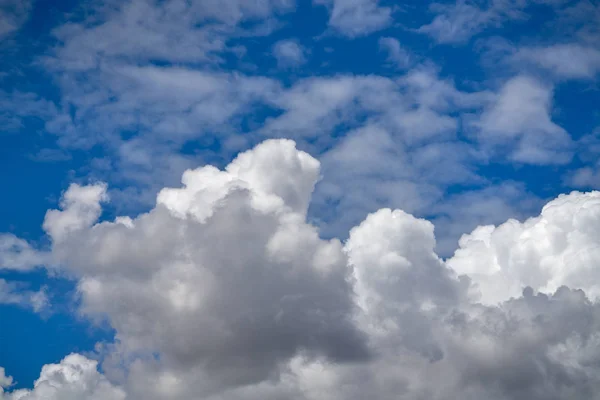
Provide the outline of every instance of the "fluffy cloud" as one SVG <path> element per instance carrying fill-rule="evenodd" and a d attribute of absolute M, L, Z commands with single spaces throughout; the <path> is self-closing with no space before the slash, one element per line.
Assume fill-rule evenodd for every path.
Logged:
<path fill-rule="evenodd" d="M 579 193 L 574 192 L 568 195 L 562 195 L 547 204 L 538 217 L 531 218 L 521 223 L 515 220 L 510 220 L 499 226 L 480 226 L 471 233 L 462 237 L 460 241 L 460 247 L 448 264 L 459 273 L 468 275 L 478 285 L 482 301 L 486 303 L 496 303 L 519 295 L 523 288 L 527 286 L 539 291 L 552 292 L 564 285 L 571 287 L 584 289 L 591 298 L 597 299 L 600 294 L 597 273 L 594 267 L 600 260 L 600 253 L 597 244 L 600 239 L 599 233 L 596 228 L 600 217 L 600 192 Z"/>
<path fill-rule="evenodd" d="M 43 367 L 39 379 L 35 382 L 33 390 L 23 389 L 3 394 L 3 387 L 8 388 L 12 382 L 12 378 L 4 376 L 4 370 L 0 367 L 0 399 L 5 400 L 122 400 L 126 398 L 125 392 L 109 383 L 107 379 L 97 371 L 97 362 L 78 354 L 71 354 L 63 359 L 59 364 L 48 364 Z"/>
<path fill-rule="evenodd" d="M 548 202 L 540 216 L 521 223 L 511 220 L 499 226 L 483 226 L 464 236 L 454 257 L 445 262 L 435 253 L 434 225 L 400 210 L 380 209 L 350 231 L 348 241 L 323 240 L 316 229 L 304 221 L 312 190 L 320 174 L 319 163 L 288 140 L 270 140 L 239 156 L 223 170 L 208 166 L 185 172 L 181 188 L 162 189 L 154 209 L 133 219 L 120 217 L 113 221 L 96 222 L 106 191 L 105 185 L 72 186 L 63 194 L 62 210 L 49 210 L 44 225 L 52 241 L 53 260 L 77 279 L 82 313 L 92 318 L 106 318 L 117 331 L 116 343 L 97 348 L 105 376 L 98 373 L 96 362 L 79 355 L 69 355 L 60 364 L 46 365 L 33 389 L 10 391 L 11 379 L 1 370 L 0 383 L 6 390 L 2 399 L 158 399 L 189 400 L 200 397 L 213 400 L 262 399 L 310 399 L 353 400 L 367 397 L 390 399 L 400 396 L 410 399 L 550 399 L 592 398 L 600 387 L 598 376 L 600 311 L 594 266 L 598 263 L 600 192 L 572 193 Z"/>
<path fill-rule="evenodd" d="M 286 112 L 264 126 L 271 135 L 285 132 L 301 139 L 309 134 L 312 141 L 329 148 L 321 157 L 324 176 L 317 186 L 311 207 L 312 214 L 320 218 L 326 235 L 343 236 L 369 213 L 383 207 L 396 207 L 421 216 L 442 198 L 444 189 L 450 185 L 467 183 L 476 184 L 482 183 L 471 167 L 477 156 L 475 149 L 456 138 L 460 119 L 447 115 L 478 108 L 491 97 L 487 92 L 464 92 L 457 89 L 452 81 L 440 79 L 431 67 L 419 67 L 396 79 L 385 79 L 377 77 L 346 77 L 326 81 L 331 86 L 325 86 L 323 80 L 314 79 L 301 82 L 290 92 L 286 94 Z M 343 135 L 330 144 L 326 135 L 313 135 L 340 125 L 343 120 L 345 129 Z"/>
<path fill-rule="evenodd" d="M 180 371 L 188 368 L 206 373 L 213 386 L 242 384 L 264 379 L 276 370 L 277 365 L 299 351 L 316 352 L 341 362 L 368 357 L 361 333 L 349 321 L 353 310 L 352 293 L 346 279 L 346 265 L 339 240 L 322 241 L 316 230 L 304 222 L 308 201 L 319 173 L 318 162 L 307 154 L 296 150 L 292 141 L 268 141 L 249 152 L 241 154 L 222 172 L 211 166 L 187 171 L 183 176 L 183 189 L 162 189 L 152 211 L 135 219 L 119 219 L 90 226 L 96 217 L 105 192 L 105 186 L 71 187 L 64 195 L 61 211 L 49 211 L 43 225 L 52 240 L 55 260 L 80 277 L 78 285 L 84 313 L 94 316 L 106 316 L 118 333 L 119 340 L 128 352 L 158 352 L 165 365 Z"/>
<path fill-rule="evenodd" d="M 26 241 L 11 234 L 0 234 L 0 269 L 22 270 L 27 270 L 43 264 L 47 260 L 44 253 L 40 252 L 35 249 Z"/>
<path fill-rule="evenodd" d="M 485 145 L 489 145 L 492 153 L 504 150 L 509 152 L 509 157 L 516 162 L 535 164 L 564 164 L 569 162 L 572 156 L 573 144 L 570 137 L 566 131 L 551 120 L 552 100 L 552 89 L 532 78 L 527 76 L 517 76 L 506 82 L 494 100 L 484 111 L 478 120 L 472 123 L 477 130 L 478 139 Z"/>

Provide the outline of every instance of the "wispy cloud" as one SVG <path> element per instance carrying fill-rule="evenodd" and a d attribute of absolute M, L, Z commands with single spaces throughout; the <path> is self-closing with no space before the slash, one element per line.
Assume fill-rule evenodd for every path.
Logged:
<path fill-rule="evenodd" d="M 306 54 L 307 50 L 295 40 L 288 39 L 279 41 L 273 45 L 273 54 L 277 61 L 278 66 L 281 68 L 296 67 L 306 63 Z"/>
<path fill-rule="evenodd" d="M 362 36 L 377 31 L 386 27 L 392 23 L 392 8 L 380 5 L 378 0 L 313 0 L 317 4 L 324 4 L 329 10 L 329 27 L 335 31 L 350 38 Z"/>
<path fill-rule="evenodd" d="M 19 30 L 19 29 L 27 20 L 32 7 L 32 2 L 28 0 L 2 0 L 0 3 L 0 41 L 4 40 L 9 35 Z"/>

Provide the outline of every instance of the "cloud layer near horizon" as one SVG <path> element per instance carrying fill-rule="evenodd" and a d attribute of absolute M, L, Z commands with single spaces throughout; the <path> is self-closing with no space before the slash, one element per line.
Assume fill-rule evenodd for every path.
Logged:
<path fill-rule="evenodd" d="M 538 216 L 522 222 L 511 220 L 499 226 L 481 226 L 463 237 L 455 256 L 445 261 L 435 253 L 434 225 L 400 210 L 381 209 L 350 230 L 347 241 L 321 239 L 317 229 L 305 221 L 307 209 L 320 172 L 320 163 L 289 140 L 268 140 L 241 154 L 222 171 L 209 165 L 184 172 L 181 188 L 162 188 L 153 209 L 132 219 L 125 217 L 99 222 L 103 202 L 108 201 L 106 184 L 73 185 L 62 195 L 61 209 L 48 211 L 43 225 L 52 245 L 43 255 L 16 237 L 3 249 L 15 270 L 34 266 L 44 256 L 55 269 L 76 279 L 82 314 L 94 320 L 106 320 L 116 331 L 115 343 L 100 345 L 94 354 L 67 356 L 62 362 L 45 366 L 33 388 L 11 391 L 10 371 L 0 371 L 0 400 L 228 399 L 416 399 L 594 399 L 600 388 L 599 354 L 600 307 L 594 269 L 600 259 L 600 192 L 574 192 L 549 202 Z M 89 357 L 100 360 L 103 374 Z"/>

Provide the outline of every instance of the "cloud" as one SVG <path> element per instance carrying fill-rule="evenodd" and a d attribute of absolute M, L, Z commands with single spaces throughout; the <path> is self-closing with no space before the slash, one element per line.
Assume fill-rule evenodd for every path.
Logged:
<path fill-rule="evenodd" d="M 471 233 L 462 237 L 459 242 L 460 246 L 453 258 L 448 261 L 449 266 L 459 273 L 466 274 L 479 286 L 482 301 L 489 303 L 497 303 L 519 295 L 523 288 L 529 286 L 535 290 L 550 293 L 564 285 L 582 289 L 593 299 L 597 299 L 600 294 L 600 288 L 595 284 L 598 280 L 592 267 L 600 258 L 600 254 L 597 244 L 599 236 L 595 229 L 599 216 L 600 192 L 585 193 L 573 192 L 568 195 L 562 195 L 545 205 L 540 215 L 526 220 L 522 223 L 512 219 L 498 226 L 480 226 Z"/>
<path fill-rule="evenodd" d="M 1 127 L 0 134 L 12 134 L 17 133 L 25 127 L 29 121 L 36 119 L 48 120 L 54 118 L 59 112 L 53 103 L 42 98 L 35 93 L 14 91 L 9 92 L 0 89 L 0 121 Z"/>
<path fill-rule="evenodd" d="M 336 240 L 326 241 L 319 239 L 318 232 L 304 221 L 309 198 L 319 174 L 319 163 L 307 154 L 296 150 L 292 141 L 266 141 L 251 151 L 240 154 L 223 172 L 210 166 L 188 171 L 183 175 L 183 188 L 163 190 L 158 194 L 156 208 L 134 219 L 121 219 L 89 226 L 98 212 L 105 188 L 100 185 L 83 187 L 73 186 L 63 195 L 62 211 L 49 211 L 43 225 L 52 240 L 56 263 L 79 277 L 78 290 L 81 295 L 83 312 L 91 316 L 105 316 L 118 333 L 119 341 L 128 352 L 159 353 L 166 367 L 179 371 L 189 369 L 211 380 L 205 389 L 208 393 L 223 386 L 245 384 L 265 379 L 277 369 L 277 365 L 300 351 L 325 355 L 340 362 L 363 359 L 369 355 L 361 335 L 351 322 L 353 306 L 351 289 L 346 282 L 346 267 L 341 244 Z"/>
<path fill-rule="evenodd" d="M 352 38 L 367 35 L 384 28 L 391 24 L 392 20 L 392 9 L 389 7 L 379 6 L 379 0 L 313 0 L 317 4 L 324 4 L 329 10 L 329 27 L 343 35 Z"/>
<path fill-rule="evenodd" d="M 2 385 L 2 380 L 0 379 L 0 399 L 5 400 L 122 400 L 126 398 L 125 392 L 109 383 L 107 379 L 96 370 L 97 362 L 78 354 L 71 354 L 66 357 L 58 364 L 52 364 L 44 365 L 41 371 L 39 379 L 35 382 L 33 390 L 22 389 L 3 394 L 2 387 L 6 388 L 10 385 Z M 12 380 L 9 376 L 7 382 L 11 384 Z M 4 375 L 0 373 L 0 377 Z"/>
<path fill-rule="evenodd" d="M 405 69 L 409 67 L 412 63 L 413 59 L 411 55 L 400 43 L 397 39 L 389 37 L 383 37 L 379 39 L 379 46 L 380 50 L 388 53 L 387 61 L 399 69 Z"/>
<path fill-rule="evenodd" d="M 296 67 L 306 63 L 306 50 L 297 41 L 288 39 L 289 40 L 281 40 L 274 44 L 273 49 L 273 54 L 277 61 L 278 67 L 283 68 Z"/>
<path fill-rule="evenodd" d="M 600 161 L 598 161 L 598 154 L 600 154 L 600 129 L 596 128 L 591 134 L 582 136 L 577 142 L 578 151 L 577 156 L 579 160 L 584 166 L 566 172 L 563 178 L 565 183 L 573 188 L 586 189 L 600 189 Z"/>
<path fill-rule="evenodd" d="M 433 21 L 428 24 L 422 26 L 416 31 L 429 35 L 439 43 L 445 44 L 465 42 L 475 35 L 479 33 L 489 26 L 497 26 L 507 18 L 520 18 L 524 17 L 520 10 L 522 1 L 516 1 L 512 0 L 504 1 L 483 1 L 485 5 L 480 7 L 475 3 L 459 0 L 454 5 L 435 3 L 430 7 L 433 12 L 437 14 Z"/>
<path fill-rule="evenodd" d="M 586 189 L 595 188 L 593 189 L 600 188 L 600 163 L 593 164 L 595 165 L 579 168 L 567 174 L 567 178 L 566 180 L 569 185 L 576 188 L 584 188 Z"/>
<path fill-rule="evenodd" d="M 156 192 L 166 184 L 175 184 L 183 171 L 192 166 L 192 157 L 198 162 L 197 155 L 179 153 L 183 146 L 190 141 L 209 144 L 219 140 L 224 157 L 248 147 L 247 140 L 238 136 L 242 121 L 249 119 L 248 115 L 255 105 L 268 103 L 280 90 L 278 83 L 267 78 L 246 76 L 234 73 L 204 71 L 190 68 L 120 65 L 89 72 L 85 89 L 79 82 L 76 74 L 63 75 L 62 88 L 70 106 L 77 111 L 71 114 L 60 112 L 46 120 L 46 130 L 57 136 L 59 146 L 71 151 L 99 146 L 105 158 L 93 160 L 91 178 L 108 180 L 137 194 L 115 195 L 115 203 L 133 208 L 151 205 Z M 125 140 L 123 133 L 135 133 Z"/>
<path fill-rule="evenodd" d="M 26 21 L 32 8 L 32 4 L 31 1 L 25 0 L 2 0 L 0 3 L 0 40 L 4 39 L 9 35 L 17 31 Z"/>
<path fill-rule="evenodd" d="M 29 309 L 35 312 L 43 312 L 47 310 L 49 302 L 45 288 L 35 291 L 28 290 L 28 286 L 25 282 L 9 281 L 0 278 L 0 304 L 6 304 L 15 305 Z"/>
<path fill-rule="evenodd" d="M 481 226 L 462 238 L 457 254 L 446 262 L 437 255 L 433 224 L 400 210 L 379 209 L 350 230 L 347 241 L 320 239 L 318 230 L 306 222 L 306 209 L 320 170 L 318 161 L 296 148 L 291 140 L 269 140 L 240 155 L 222 171 L 209 165 L 184 173 L 181 188 L 163 188 L 153 209 L 134 218 L 119 217 L 113 221 L 96 222 L 106 189 L 102 184 L 70 187 L 63 195 L 62 211 L 49 211 L 44 226 L 52 240 L 55 263 L 76 278 L 82 313 L 91 318 L 106 318 L 116 331 L 115 343 L 96 347 L 104 375 L 98 372 L 96 362 L 79 355 L 70 355 L 58 364 L 46 365 L 32 390 L 5 391 L 3 399 L 157 399 L 190 400 L 200 397 L 213 400 L 298 399 L 426 398 L 436 400 L 451 398 L 530 399 L 565 399 L 590 397 L 600 386 L 597 370 L 600 312 L 594 267 L 597 263 L 600 192 L 574 193 L 558 197 L 543 208 L 540 216 L 521 222 L 510 220 L 499 226 Z M 11 382 L 3 371 L 2 385 L 7 389 Z"/>
<path fill-rule="evenodd" d="M 557 20 L 561 35 L 571 38 L 588 46 L 597 47 L 598 39 L 600 35 L 600 7 L 596 2 L 589 0 L 583 0 L 566 4 L 567 6 L 558 13 Z"/>
<path fill-rule="evenodd" d="M 22 271 L 31 269 L 44 264 L 46 260 L 46 254 L 35 249 L 26 241 L 11 234 L 0 234 L 0 270 L 3 269 L 17 270 Z"/>
<path fill-rule="evenodd" d="M 517 219 L 523 219 L 536 214 L 543 204 L 542 200 L 527 190 L 526 184 L 512 181 L 505 181 L 495 184 L 487 182 L 479 187 L 461 191 L 444 197 L 444 199 L 431 207 L 433 218 L 436 228 L 437 245 L 436 249 L 437 253 L 449 258 L 457 248 L 459 239 L 465 232 L 469 232 L 481 225 L 500 224 L 510 218 Z"/>
<path fill-rule="evenodd" d="M 7 376 L 4 368 L 0 367 L 0 390 L 3 388 L 9 388 L 13 383 L 13 379 L 11 376 Z M 2 393 L 1 390 L 0 393 Z"/>
<path fill-rule="evenodd" d="M 541 5 L 552 7 L 552 11 L 558 11 L 568 1 L 562 0 L 485 0 L 477 1 L 460 0 L 449 3 L 433 3 L 430 7 L 430 11 L 437 15 L 431 22 L 418 28 L 417 32 L 429 35 L 437 42 L 441 44 L 461 44 L 489 28 L 499 28 L 508 21 L 520 21 L 528 19 L 534 13 L 529 10 L 529 6 Z"/>
<path fill-rule="evenodd" d="M 497 64 L 485 83 L 466 80 L 451 66 L 415 59 L 392 17 L 399 6 L 376 0 L 314 0 L 328 16 L 328 42 L 338 54 L 355 50 L 340 45 L 355 37 L 357 47 L 377 45 L 402 74 L 365 74 L 368 65 L 345 63 L 343 74 L 335 74 L 335 60 L 320 69 L 332 74 L 280 81 L 244 63 L 263 59 L 270 48 L 283 69 L 306 64 L 311 51 L 292 38 L 296 17 L 284 20 L 296 2 L 284 0 L 166 1 L 134 0 L 75 9 L 68 23 L 53 31 L 56 46 L 40 61 L 58 87 L 42 89 L 54 97 L 55 104 L 16 89 L 0 93 L 0 123 L 6 132 L 26 131 L 32 121 L 56 136 L 61 151 L 75 151 L 73 161 L 92 159 L 74 174 L 99 183 L 68 186 L 57 209 L 48 211 L 43 226 L 50 240 L 41 248 L 12 235 L 0 235 L 0 268 L 23 271 L 42 266 L 60 271 L 77 285 L 77 311 L 87 319 L 107 321 L 116 331 L 115 342 L 98 345 L 93 361 L 76 354 L 41 371 L 41 383 L 30 390 L 13 390 L 3 369 L 0 374 L 3 398 L 231 400 L 308 399 L 551 399 L 592 398 L 598 391 L 598 295 L 595 286 L 597 192 L 573 194 L 553 201 L 534 219 L 542 200 L 520 182 L 503 181 L 506 163 L 564 166 L 585 142 L 575 143 L 553 117 L 553 86 L 523 72 L 545 72 L 544 77 L 588 79 L 596 74 L 594 30 L 573 28 L 554 46 L 530 42 L 518 65 L 530 67 L 492 92 Z M 443 43 L 463 43 L 487 29 L 527 17 L 528 5 L 546 0 L 451 1 L 431 8 L 434 21 L 418 30 Z M 43 290 L 0 279 L 0 302 L 34 308 L 48 303 Z M 572 175 L 572 184 L 590 187 L 596 180 L 595 157 Z M 446 260 L 461 233 L 468 232 L 455 256 Z M 286 33 L 261 40 L 285 21 Z M 388 28 L 399 38 L 367 36 Z M 429 55 L 452 59 L 450 48 Z M 264 138 L 293 138 L 296 142 L 271 139 L 245 152 Z M 562 58 L 576 59 L 577 65 L 563 65 Z M 463 65 L 471 71 L 473 59 L 466 57 Z M 112 218 L 129 204 L 124 216 Z"/>
<path fill-rule="evenodd" d="M 308 137 L 317 138 L 333 131 L 340 125 L 355 128 L 366 125 L 373 120 L 384 120 L 386 125 L 400 132 L 406 142 L 410 144 L 424 143 L 433 138 L 450 138 L 458 127 L 455 119 L 447 115 L 450 110 L 472 109 L 482 106 L 491 94 L 484 92 L 464 92 L 457 90 L 452 81 L 440 78 L 434 68 L 429 66 L 419 66 L 400 76 L 391 78 L 374 75 L 342 75 L 331 77 L 315 77 L 301 80 L 287 90 L 278 92 L 271 104 L 276 110 L 283 111 L 279 116 L 267 119 L 260 132 L 269 136 L 285 136 L 296 139 L 300 139 Z"/>
<path fill-rule="evenodd" d="M 61 44 L 56 50 L 56 56 L 47 60 L 49 66 L 63 70 L 81 71 L 95 68 L 108 62 L 136 62 L 161 61 L 185 63 L 189 62 L 214 61 L 218 59 L 218 53 L 226 49 L 226 43 L 229 37 L 250 34 L 251 31 L 245 31 L 239 28 L 240 23 L 247 22 L 253 26 L 294 8 L 294 2 L 289 0 L 270 0 L 254 2 L 239 0 L 216 1 L 212 0 L 185 4 L 175 0 L 158 3 L 146 0 L 134 0 L 121 3 L 116 7 L 94 15 L 80 23 L 68 23 L 56 29 L 54 33 Z M 121 39 L 127 37 L 127 42 Z"/>
<path fill-rule="evenodd" d="M 531 164 L 564 164 L 569 162 L 572 156 L 573 144 L 570 137 L 566 131 L 551 120 L 552 102 L 552 88 L 531 77 L 525 76 L 516 76 L 505 83 L 493 102 L 487 107 L 477 120 L 472 122 L 473 126 L 477 129 L 477 137 L 485 145 L 491 146 L 494 152 L 504 149 L 509 152 L 509 156 L 513 161 Z"/>
<path fill-rule="evenodd" d="M 59 242 L 73 233 L 81 230 L 92 225 L 99 218 L 101 210 L 100 202 L 107 200 L 106 189 L 106 185 L 102 184 L 86 186 L 81 186 L 77 184 L 72 184 L 62 197 L 60 204 L 62 210 L 52 210 L 48 211 L 45 217 L 43 228 L 55 242 Z"/>
<path fill-rule="evenodd" d="M 523 61 L 531 63 L 547 70 L 557 77 L 567 79 L 594 79 L 600 70 L 600 50 L 592 47 L 585 47 L 581 45 L 573 43 L 574 44 L 562 44 L 545 47 L 524 48 L 519 50 L 513 57 L 518 61 Z"/>
<path fill-rule="evenodd" d="M 483 183 L 472 168 L 477 158 L 476 149 L 458 139 L 459 119 L 448 114 L 456 115 L 484 104 L 490 94 L 482 92 L 471 93 L 457 90 L 452 81 L 440 79 L 432 69 L 421 66 L 396 79 L 387 79 L 371 77 L 340 78 L 334 81 L 336 90 L 327 90 L 322 81 L 315 79 L 303 82 L 288 93 L 290 108 L 277 119 L 267 122 L 265 129 L 269 132 L 276 126 L 275 134 L 282 132 L 301 138 L 306 135 L 320 134 L 332 130 L 344 121 L 341 135 L 334 141 L 328 142 L 320 135 L 315 137 L 320 148 L 329 148 L 321 157 L 324 176 L 317 186 L 311 207 L 311 215 L 319 219 L 319 224 L 327 236 L 345 236 L 350 228 L 360 222 L 369 213 L 383 207 L 398 207 L 418 215 L 430 214 L 432 206 L 442 199 L 445 188 L 451 185 L 468 183 L 478 185 Z M 359 119 L 355 124 L 352 117 Z"/>

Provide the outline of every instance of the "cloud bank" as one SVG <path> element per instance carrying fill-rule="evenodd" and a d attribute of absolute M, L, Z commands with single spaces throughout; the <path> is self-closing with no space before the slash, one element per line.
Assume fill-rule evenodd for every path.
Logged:
<path fill-rule="evenodd" d="M 321 178 L 320 163 L 289 140 L 268 140 L 235 158 L 223 171 L 209 165 L 184 172 L 181 187 L 160 190 L 153 209 L 134 218 L 122 217 L 100 221 L 103 203 L 108 201 L 106 184 L 72 185 L 63 195 L 59 210 L 48 210 L 43 226 L 51 241 L 52 264 L 76 279 L 82 316 L 107 321 L 117 331 L 114 343 L 99 345 L 95 354 L 70 354 L 59 363 L 44 366 L 32 389 L 11 390 L 10 371 L 0 370 L 0 400 L 66 399 L 95 400 L 146 399 L 395 399 L 554 399 L 593 398 L 600 388 L 599 349 L 600 308 L 595 267 L 600 260 L 600 192 L 565 194 L 545 205 L 540 215 L 522 222 L 511 220 L 498 226 L 481 226 L 462 238 L 456 254 L 445 261 L 437 255 L 433 224 L 400 210 L 381 209 L 350 230 L 347 241 L 321 239 L 318 229 L 305 221 L 315 183 Z M 34 248 L 15 238 L 11 241 L 23 255 L 6 264 L 19 269 L 36 257 Z"/>

